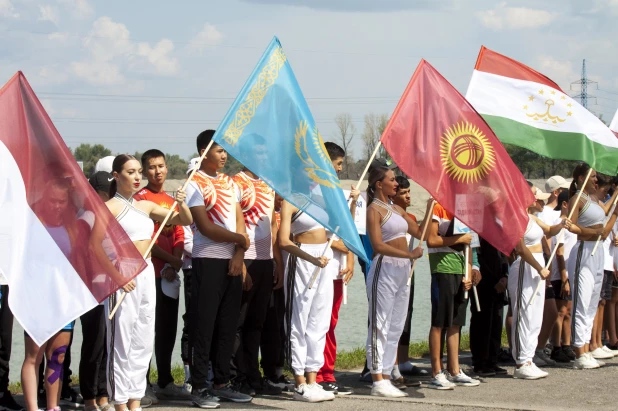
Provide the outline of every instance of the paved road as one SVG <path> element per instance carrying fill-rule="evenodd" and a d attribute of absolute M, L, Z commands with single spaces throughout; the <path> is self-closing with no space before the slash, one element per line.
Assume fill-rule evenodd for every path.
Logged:
<path fill-rule="evenodd" d="M 507 376 L 482 379 L 482 384 L 477 387 L 458 387 L 452 391 L 436 391 L 425 387 L 408 389 L 409 398 L 393 400 L 369 396 L 369 385 L 358 381 L 358 370 L 340 374 L 337 379 L 346 385 L 353 386 L 355 390 L 355 395 L 338 398 L 334 401 L 320 404 L 312 404 L 292 401 L 290 393 L 279 397 L 269 397 L 255 398 L 251 404 L 222 403 L 221 409 L 238 410 L 291 410 L 296 411 L 321 409 L 337 411 L 342 410 L 373 410 L 386 408 L 390 411 L 415 409 L 424 411 L 445 410 L 469 411 L 482 409 L 493 410 L 618 410 L 618 390 L 616 386 L 618 379 L 618 358 L 607 361 L 607 365 L 597 370 L 580 371 L 569 368 L 544 368 L 551 374 L 546 379 L 534 381 L 513 380 L 512 375 L 512 367 L 508 367 L 511 374 Z M 177 403 L 164 403 L 148 409 L 161 409 L 173 411 L 196 409 L 187 404 Z M 420 367 L 429 369 L 427 361 L 422 359 Z M 462 356 L 462 363 L 469 363 L 469 356 Z M 464 371 L 468 371 L 470 365 L 463 365 Z"/>

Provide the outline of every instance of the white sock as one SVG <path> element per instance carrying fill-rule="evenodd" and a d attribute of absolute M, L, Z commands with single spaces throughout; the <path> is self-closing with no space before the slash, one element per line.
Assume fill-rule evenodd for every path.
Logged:
<path fill-rule="evenodd" d="M 395 366 L 397 367 L 394 367 L 391 373 L 392 378 L 395 379 L 399 379 L 401 377 L 401 373 L 400 372 L 399 367 Z"/>
<path fill-rule="evenodd" d="M 379 381 L 375 381 L 373 382 L 373 386 L 379 386 L 383 385 L 388 384 L 389 381 L 387 380 L 381 380 Z"/>

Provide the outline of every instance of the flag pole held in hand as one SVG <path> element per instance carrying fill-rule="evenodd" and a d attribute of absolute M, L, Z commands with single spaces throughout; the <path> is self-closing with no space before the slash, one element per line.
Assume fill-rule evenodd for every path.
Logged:
<path fill-rule="evenodd" d="M 175 200 L 167 213 L 164 219 L 160 224 L 159 228 L 155 235 L 152 239 L 147 249 L 143 255 L 144 259 L 149 255 L 157 240 L 159 236 L 163 230 L 167 222 L 171 217 L 178 203 Z M 200 157 L 199 161 L 183 185 L 181 189 L 184 191 L 196 173 L 199 169 L 203 160 L 210 149 L 214 143 L 214 140 L 211 140 L 206 148 Z M 109 320 L 112 320 L 116 312 L 122 303 L 127 294 L 125 291 L 119 298 L 116 304 L 113 308 L 109 315 Z"/>

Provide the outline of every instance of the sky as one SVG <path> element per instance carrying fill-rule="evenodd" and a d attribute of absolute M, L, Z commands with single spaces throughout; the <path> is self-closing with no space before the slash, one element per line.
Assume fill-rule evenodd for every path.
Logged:
<path fill-rule="evenodd" d="M 363 155 L 361 135 L 364 124 L 363 117 L 370 113 L 390 115 L 421 58 L 426 59 L 464 95 L 481 45 L 485 46 L 531 66 L 558 83 L 569 94 L 578 95 L 579 86 L 570 84 L 580 79 L 582 60 L 586 58 L 588 78 L 599 83 L 589 87 L 589 93 L 598 98 L 589 100 L 589 109 L 609 122 L 618 108 L 618 0 L 553 0 L 537 1 L 437 0 L 235 0 L 216 1 L 104 0 L 0 0 L 0 82 L 8 81 L 18 70 L 23 71 L 69 147 L 74 148 L 82 143 L 102 144 L 116 153 L 143 151 L 154 148 L 186 158 L 196 152 L 195 138 L 203 129 L 216 128 L 273 36 L 278 36 L 325 140 L 337 141 L 337 129 L 333 118 L 340 113 L 349 113 L 357 129 L 351 154 L 357 159 Z"/>

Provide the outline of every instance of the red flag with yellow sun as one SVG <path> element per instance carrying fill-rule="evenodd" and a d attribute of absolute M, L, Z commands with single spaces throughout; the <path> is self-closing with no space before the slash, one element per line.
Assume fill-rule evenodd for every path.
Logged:
<path fill-rule="evenodd" d="M 503 253 L 508 254 L 512 251 L 525 232 L 528 222 L 527 208 L 534 200 L 531 190 L 524 178 L 492 130 L 470 104 L 445 78 L 426 61 L 421 60 L 381 138 L 382 144 L 401 170 L 430 193 L 444 208 Z"/>

